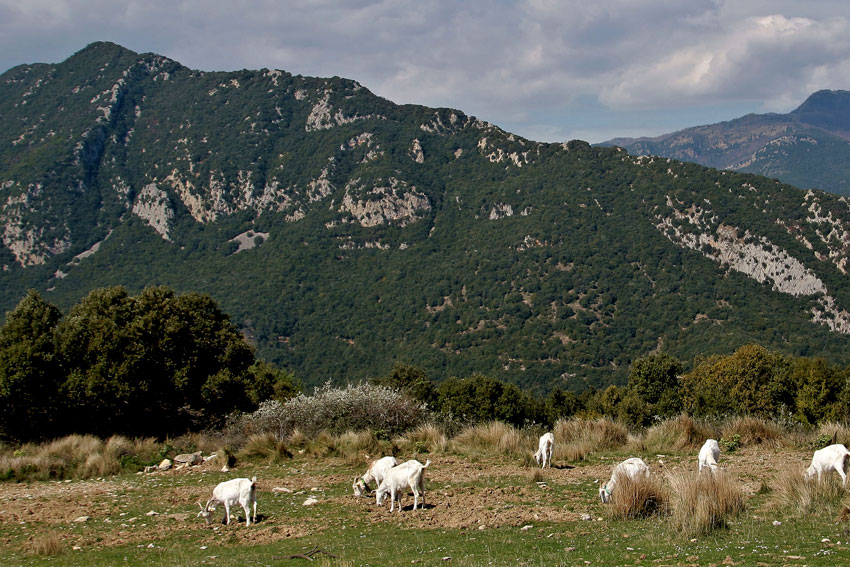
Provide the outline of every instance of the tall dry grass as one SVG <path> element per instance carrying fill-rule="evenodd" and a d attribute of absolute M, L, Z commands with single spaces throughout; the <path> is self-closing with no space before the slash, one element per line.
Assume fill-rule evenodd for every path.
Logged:
<path fill-rule="evenodd" d="M 665 515 L 669 508 L 669 496 L 668 489 L 657 476 L 641 477 L 633 478 L 627 475 L 618 475 L 617 481 L 606 509 L 608 516 L 613 519 L 631 519 L 646 518 L 657 514 Z"/>
<path fill-rule="evenodd" d="M 833 422 L 820 423 L 815 432 L 816 438 L 822 440 L 824 446 L 831 444 L 839 443 L 849 447 L 850 443 L 850 427 L 844 424 Z"/>
<path fill-rule="evenodd" d="M 815 513 L 826 511 L 831 513 L 837 511 L 847 494 L 837 474 L 828 473 L 820 480 L 806 478 L 803 466 L 784 468 L 774 478 L 772 498 L 769 505 L 774 509 L 780 510 L 789 515 L 800 517 Z"/>
<path fill-rule="evenodd" d="M 719 431 L 714 427 L 710 426 L 707 422 L 695 420 L 689 416 L 683 414 L 663 421 L 648 428 L 641 439 L 644 451 L 660 453 L 698 449 L 709 438 L 719 438 Z"/>
<path fill-rule="evenodd" d="M 735 435 L 739 436 L 740 442 L 742 446 L 757 445 L 764 445 L 768 447 L 778 447 L 784 436 L 784 429 L 778 423 L 761 418 L 750 416 L 742 416 L 729 419 L 720 425 L 720 432 L 723 439 L 733 439 Z"/>
<path fill-rule="evenodd" d="M 278 439 L 274 433 L 269 432 L 257 434 L 250 436 L 245 444 L 237 453 L 237 458 L 247 460 L 260 460 L 272 463 L 277 463 L 292 457 L 292 453 L 287 447 L 284 441 Z"/>
<path fill-rule="evenodd" d="M 603 451 L 620 448 L 628 442 L 629 436 L 627 428 L 623 425 L 606 418 L 601 418 L 592 420 L 572 418 L 566 420 L 562 419 L 557 421 L 553 429 L 555 440 L 553 455 L 553 460 L 573 462 L 585 460 L 592 452 Z"/>
<path fill-rule="evenodd" d="M 537 438 L 529 432 L 521 431 L 510 425 L 500 421 L 494 421 L 489 423 L 470 426 L 464 429 L 451 440 L 451 447 L 456 452 L 472 456 L 482 456 L 495 454 L 513 456 L 531 455 L 537 448 Z"/>
<path fill-rule="evenodd" d="M 444 430 L 438 425 L 431 423 L 421 425 L 412 430 L 394 438 L 393 443 L 402 453 L 414 453 L 419 454 L 424 453 L 439 454 L 446 453 L 449 449 L 449 440 Z"/>
<path fill-rule="evenodd" d="M 0 455 L 0 479 L 29 480 L 42 480 L 76 478 L 81 479 L 114 475 L 123 471 L 132 472 L 139 470 L 146 464 L 153 464 L 159 456 L 163 446 L 150 438 L 132 439 L 121 436 L 112 436 L 105 442 L 98 438 L 88 435 L 70 435 L 41 445 L 25 444 L 16 448 L 4 447 Z"/>
<path fill-rule="evenodd" d="M 62 541 L 61 537 L 56 532 L 50 532 L 37 536 L 29 542 L 29 553 L 33 555 L 46 557 L 59 555 L 64 552 L 66 548 Z"/>
<path fill-rule="evenodd" d="M 723 471 L 713 473 L 679 472 L 668 475 L 671 489 L 671 520 L 676 530 L 689 538 L 706 535 L 718 529 L 726 527 L 728 521 L 742 512 L 745 507 L 744 492 L 732 477 Z"/>

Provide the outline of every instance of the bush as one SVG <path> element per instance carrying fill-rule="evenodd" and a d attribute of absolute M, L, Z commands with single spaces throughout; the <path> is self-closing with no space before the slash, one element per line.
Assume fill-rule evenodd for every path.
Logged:
<path fill-rule="evenodd" d="M 372 430 L 380 436 L 400 433 L 421 423 L 427 415 L 425 407 L 398 391 L 387 387 L 363 383 L 336 388 L 327 383 L 309 396 L 302 393 L 284 403 L 274 400 L 263 402 L 257 411 L 243 416 L 239 423 L 247 432 L 260 433 L 271 432 L 281 439 L 297 430 L 308 436 L 314 436 L 323 430 L 333 435 L 350 431 Z"/>
<path fill-rule="evenodd" d="M 744 510 L 745 504 L 743 492 L 730 476 L 722 471 L 717 471 L 712 474 L 689 472 L 675 474 L 670 477 L 672 496 L 672 521 L 676 529 L 686 537 L 691 538 L 708 534 L 727 525 L 728 520 L 735 517 Z"/>

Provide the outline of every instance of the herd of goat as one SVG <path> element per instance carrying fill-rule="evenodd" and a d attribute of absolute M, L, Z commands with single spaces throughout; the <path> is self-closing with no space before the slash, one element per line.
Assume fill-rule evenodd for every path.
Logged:
<path fill-rule="evenodd" d="M 377 505 L 381 506 L 386 496 L 390 496 L 390 512 L 394 511 L 395 503 L 401 513 L 401 495 L 411 491 L 414 496 L 413 510 L 420 506 L 419 501 L 421 496 L 421 508 L 425 507 L 424 471 L 431 464 L 430 460 L 423 464 L 416 460 L 399 463 L 395 457 L 388 456 L 372 461 L 365 474 L 354 479 L 353 490 L 356 497 L 368 496 L 370 483 L 374 482 L 378 488 L 374 491 Z M 211 497 L 204 506 L 197 502 L 201 510 L 197 515 L 210 524 L 217 504 L 225 507 L 225 523 L 230 524 L 230 510 L 238 504 L 245 511 L 246 525 L 252 524 L 251 508 L 253 508 L 253 523 L 257 522 L 256 477 L 250 478 L 238 478 L 220 483 L 214 489 Z M 805 474 L 807 479 L 821 479 L 824 472 L 835 471 L 842 478 L 842 484 L 846 485 L 845 463 L 850 453 L 843 444 L 834 444 L 816 451 Z M 604 504 L 608 502 L 620 478 L 625 477 L 636 479 L 642 477 L 648 478 L 650 474 L 649 466 L 641 458 L 631 457 L 614 466 L 610 480 L 599 488 L 599 497 Z M 698 457 L 698 469 L 700 473 L 707 468 L 712 474 L 717 470 L 720 451 L 719 442 L 709 438 L 701 448 Z M 554 435 L 550 431 L 540 437 L 538 449 L 533 458 L 541 468 L 550 467 L 554 446 Z"/>

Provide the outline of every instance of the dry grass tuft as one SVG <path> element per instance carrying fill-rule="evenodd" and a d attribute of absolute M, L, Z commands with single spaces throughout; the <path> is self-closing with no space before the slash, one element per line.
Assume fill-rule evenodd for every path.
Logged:
<path fill-rule="evenodd" d="M 816 431 L 816 438 L 823 439 L 827 445 L 838 443 L 843 444 L 846 446 L 850 445 L 850 429 L 847 425 L 834 422 L 827 422 L 819 425 Z M 824 440 L 829 439 L 828 443 Z"/>
<path fill-rule="evenodd" d="M 239 459 L 252 460 L 252 459 L 263 460 L 274 463 L 279 462 L 292 457 L 292 454 L 286 446 L 284 441 L 278 439 L 274 433 L 264 433 L 251 436 L 240 450 L 237 455 Z"/>
<path fill-rule="evenodd" d="M 839 504 L 847 494 L 837 475 L 829 473 L 820 480 L 806 478 L 803 467 L 799 466 L 781 470 L 775 478 L 771 503 L 771 507 L 792 515 L 801 517 L 813 513 L 831 509 Z"/>
<path fill-rule="evenodd" d="M 728 520 L 735 517 L 745 509 L 744 493 L 741 488 L 729 475 L 722 471 L 717 471 L 713 474 L 690 472 L 683 472 L 670 475 L 670 481 L 672 496 L 672 521 L 675 528 L 686 537 L 691 538 L 708 534 L 727 525 Z"/>
<path fill-rule="evenodd" d="M 66 550 L 61 538 L 57 533 L 47 533 L 36 537 L 29 543 L 29 550 L 32 555 L 41 556 L 45 557 L 58 555 L 62 553 Z"/>
<path fill-rule="evenodd" d="M 536 449 L 536 442 L 529 433 L 519 431 L 514 427 L 499 421 L 467 427 L 452 439 L 452 445 L 458 452 L 475 455 L 489 455 L 495 453 L 503 455 L 520 456 Z"/>
<path fill-rule="evenodd" d="M 628 441 L 628 431 L 625 426 L 606 418 L 591 420 L 574 418 L 566 420 L 557 420 L 554 429 L 555 443 L 553 455 L 553 460 L 573 462 L 585 460 L 587 456 L 595 451 L 609 450 L 624 446 Z"/>
<path fill-rule="evenodd" d="M 704 422 L 697 421 L 688 416 L 683 414 L 654 425 L 647 430 L 643 438 L 643 445 L 646 451 L 653 452 L 659 452 L 680 451 L 699 448 L 708 438 L 718 438 L 718 431 Z"/>
<path fill-rule="evenodd" d="M 440 426 L 433 424 L 423 424 L 408 432 L 395 438 L 393 442 L 402 452 L 409 453 L 444 453 L 448 451 L 449 447 L 449 441 L 444 431 Z"/>
<path fill-rule="evenodd" d="M 610 500 L 606 508 L 607 515 L 613 519 L 629 519 L 646 518 L 658 514 L 666 514 L 669 506 L 669 495 L 667 489 L 656 476 L 631 478 L 627 475 L 619 475 Z"/>
<path fill-rule="evenodd" d="M 102 477 L 117 474 L 121 471 L 121 465 L 117 458 L 107 453 L 95 453 L 88 456 L 84 463 L 77 466 L 75 473 L 78 477 L 83 478 Z"/>
<path fill-rule="evenodd" d="M 531 474 L 530 479 L 532 483 L 545 482 L 545 477 L 542 469 L 536 467 Z"/>
<path fill-rule="evenodd" d="M 761 418 L 749 416 L 731 418 L 721 425 L 721 434 L 724 439 L 733 439 L 735 435 L 739 436 L 741 445 L 745 446 L 762 444 L 769 447 L 777 447 L 783 437 L 783 429 L 778 423 L 769 421 Z"/>
<path fill-rule="evenodd" d="M 74 434 L 53 441 L 41 447 L 38 455 L 48 458 L 56 458 L 69 463 L 76 463 L 83 462 L 93 453 L 100 453 L 103 449 L 103 442 L 99 439 L 93 436 L 87 435 L 78 435 Z"/>

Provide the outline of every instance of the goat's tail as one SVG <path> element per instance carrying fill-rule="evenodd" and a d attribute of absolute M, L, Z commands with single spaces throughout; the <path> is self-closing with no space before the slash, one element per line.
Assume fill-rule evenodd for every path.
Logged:
<path fill-rule="evenodd" d="M 428 460 L 427 460 L 425 465 L 423 465 L 423 468 L 427 468 L 430 464 L 431 462 L 429 458 Z"/>

